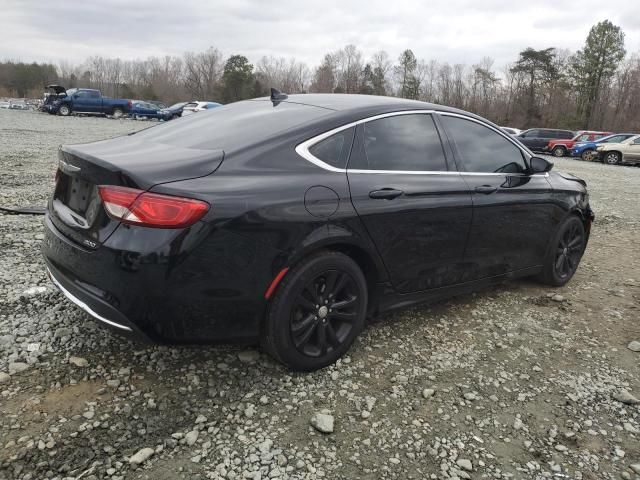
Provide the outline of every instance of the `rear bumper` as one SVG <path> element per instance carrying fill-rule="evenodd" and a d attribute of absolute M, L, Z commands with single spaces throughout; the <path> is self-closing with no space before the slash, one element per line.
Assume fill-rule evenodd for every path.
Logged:
<path fill-rule="evenodd" d="M 87 313 L 96 320 L 103 326 L 121 335 L 138 339 L 147 342 L 151 342 L 151 340 L 120 312 L 106 302 L 102 300 L 88 290 L 80 287 L 68 278 L 47 261 L 45 259 L 46 265 L 47 273 L 52 282 L 68 299 Z"/>
<path fill-rule="evenodd" d="M 50 278 L 66 297 L 81 308 L 102 325 L 120 334 L 158 343 L 253 343 L 258 339 L 266 305 L 264 294 L 272 275 L 271 263 L 276 254 L 244 237 L 222 230 L 212 231 L 203 225 L 183 230 L 167 230 L 138 227 L 118 228 L 98 249 L 90 250 L 74 242 L 59 231 L 47 213 L 45 217 L 45 236 L 42 252 Z"/>

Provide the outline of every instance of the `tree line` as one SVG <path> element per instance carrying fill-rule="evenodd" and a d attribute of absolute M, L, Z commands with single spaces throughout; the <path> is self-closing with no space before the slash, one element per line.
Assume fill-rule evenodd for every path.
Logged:
<path fill-rule="evenodd" d="M 14 62 L 0 63 L 0 96 L 39 97 L 45 84 L 59 83 L 67 88 L 76 87 L 99 88 L 108 96 L 164 101 L 168 103 L 192 99 L 217 101 L 225 103 L 267 95 L 271 86 L 288 93 L 352 93 L 396 96 L 447 105 L 477 113 L 499 124 L 522 128 L 538 126 L 578 129 L 605 129 L 615 131 L 640 131 L 640 54 L 627 54 L 622 29 L 605 19 L 592 27 L 581 50 L 576 52 L 550 47 L 542 49 L 527 48 L 521 51 L 515 61 L 497 71 L 492 58 L 486 57 L 471 65 L 419 59 L 411 49 L 404 50 L 395 61 L 383 49 L 367 59 L 356 45 L 350 45 L 325 55 L 319 64 L 313 68 L 293 58 L 265 56 L 254 65 L 243 55 L 225 56 L 213 46 L 204 52 L 188 52 L 181 56 L 151 57 L 145 60 L 126 60 L 93 56 L 79 66 L 64 62 L 58 65 Z"/>

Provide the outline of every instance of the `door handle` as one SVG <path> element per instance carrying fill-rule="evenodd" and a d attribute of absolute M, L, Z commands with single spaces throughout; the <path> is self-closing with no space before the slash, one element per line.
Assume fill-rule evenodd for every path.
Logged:
<path fill-rule="evenodd" d="M 373 199 L 387 199 L 389 200 L 394 199 L 399 196 L 403 195 L 404 191 L 390 188 L 383 188 L 385 189 L 371 191 L 368 196 Z"/>
<path fill-rule="evenodd" d="M 481 186 L 477 186 L 476 185 L 475 190 L 477 193 L 490 194 L 498 190 L 498 187 L 496 187 L 488 185 L 483 185 Z"/>

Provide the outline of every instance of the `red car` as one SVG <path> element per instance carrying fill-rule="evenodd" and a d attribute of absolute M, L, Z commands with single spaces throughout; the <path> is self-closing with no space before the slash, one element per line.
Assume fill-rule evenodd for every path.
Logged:
<path fill-rule="evenodd" d="M 544 149 L 546 151 L 551 153 L 558 158 L 568 154 L 576 143 L 580 142 L 593 141 L 608 135 L 612 134 L 612 132 L 583 131 L 579 131 L 575 137 L 569 140 L 565 139 L 551 140 Z"/>

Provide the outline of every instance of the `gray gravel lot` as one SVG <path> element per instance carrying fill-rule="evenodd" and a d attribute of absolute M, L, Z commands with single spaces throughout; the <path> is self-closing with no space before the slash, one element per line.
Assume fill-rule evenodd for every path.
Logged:
<path fill-rule="evenodd" d="M 325 370 L 309 374 L 291 374 L 258 350 L 233 347 L 157 347 L 126 341 L 100 328 L 52 287 L 45 275 L 38 248 L 43 233 L 42 217 L 0 215 L 0 479 L 265 479 L 269 478 L 386 479 L 640 479 L 640 343 L 640 283 L 640 169 L 554 158 L 557 167 L 587 179 L 596 216 L 591 241 L 576 277 L 565 287 L 553 290 L 529 281 L 512 282 L 495 289 L 387 316 L 366 329 L 347 357 Z M 124 134 L 153 123 L 97 118 L 56 117 L 37 113 L 0 110 L 0 206 L 43 205 L 52 190 L 58 144 L 83 142 Z"/>

